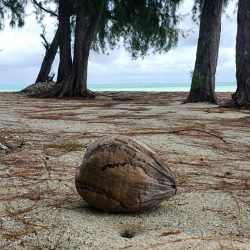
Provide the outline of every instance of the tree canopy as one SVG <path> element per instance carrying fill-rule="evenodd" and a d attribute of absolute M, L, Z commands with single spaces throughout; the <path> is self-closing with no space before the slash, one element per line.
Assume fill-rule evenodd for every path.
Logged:
<path fill-rule="evenodd" d="M 74 29 L 77 13 L 77 9 L 82 6 L 85 8 L 85 29 L 98 9 L 102 8 L 102 13 L 92 45 L 92 49 L 99 52 L 105 52 L 108 48 L 113 49 L 122 45 L 130 52 L 133 58 L 146 55 L 149 51 L 157 53 L 166 52 L 177 45 L 179 30 L 177 27 L 180 17 L 176 13 L 179 4 L 182 0 L 139 0 L 135 1 L 123 0 L 87 0 L 83 1 L 75 0 L 66 0 L 70 9 L 71 23 Z M 59 17 L 59 13 L 52 9 L 50 8 L 51 2 L 57 5 L 57 11 L 59 2 L 55 0 L 53 1 L 44 0 L 38 1 L 34 0 L 30 0 L 36 8 L 37 19 L 41 21 L 45 13 L 48 13 L 53 16 Z"/>
<path fill-rule="evenodd" d="M 177 25 L 180 18 L 176 13 L 178 5 L 180 1 L 174 0 L 165 1 L 161 0 L 146 0 L 130 1 L 126 0 L 122 1 L 116 0 L 87 0 L 83 1 L 72 0 L 58 1 L 59 31 L 59 36 L 60 60 L 58 74 L 58 80 L 60 84 L 55 91 L 49 94 L 51 96 L 71 96 L 80 95 L 87 90 L 87 67 L 90 48 L 103 53 L 108 48 L 112 49 L 122 44 L 131 54 L 133 58 L 144 57 L 148 52 L 155 53 L 166 52 L 172 48 L 177 44 L 179 32 Z M 71 39 L 73 33 L 74 49 L 71 48 Z M 46 4 L 46 0 L 40 3 L 41 5 Z"/>
<path fill-rule="evenodd" d="M 104 9 L 97 35 L 93 45 L 96 50 L 105 50 L 109 46 L 113 48 L 120 45 L 122 40 L 123 46 L 130 52 L 133 58 L 140 56 L 144 56 L 149 52 L 166 52 L 177 44 L 179 31 L 177 27 L 177 24 L 180 18 L 176 13 L 179 1 L 158 1 L 154 0 L 126 1 L 112 0 L 114 1 L 106 1 L 106 5 Z"/>
<path fill-rule="evenodd" d="M 21 27 L 24 25 L 25 15 L 25 8 L 27 4 L 27 0 L 18 0 L 20 1 L 14 0 L 0 0 L 0 30 L 4 28 L 6 18 L 7 19 L 9 20 L 9 25 L 12 27 Z"/>

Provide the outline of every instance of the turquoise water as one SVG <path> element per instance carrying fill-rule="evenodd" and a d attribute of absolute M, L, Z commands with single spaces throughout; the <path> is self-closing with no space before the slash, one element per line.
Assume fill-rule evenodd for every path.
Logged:
<path fill-rule="evenodd" d="M 190 89 L 190 83 L 132 83 L 127 83 L 125 84 L 90 84 L 88 85 L 89 89 L 93 90 L 94 91 L 137 91 L 158 92 L 174 92 L 189 91 Z M 27 84 L 4 84 L 0 83 L 0 92 L 11 92 L 18 91 L 28 86 Z M 235 92 L 236 88 L 236 84 L 234 83 L 217 83 L 216 86 L 216 91 L 219 92 Z"/>

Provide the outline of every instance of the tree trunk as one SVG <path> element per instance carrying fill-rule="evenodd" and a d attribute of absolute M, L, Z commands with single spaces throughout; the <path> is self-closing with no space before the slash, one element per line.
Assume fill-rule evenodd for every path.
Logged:
<path fill-rule="evenodd" d="M 91 16 L 89 24 L 86 28 L 86 32 L 84 33 L 81 28 L 84 24 L 86 26 L 85 22 L 83 18 L 79 17 L 79 21 L 76 32 L 76 42 L 79 44 L 76 44 L 74 54 L 74 61 L 73 65 L 75 72 L 75 77 L 74 88 L 73 92 L 74 96 L 88 96 L 92 97 L 93 93 L 87 89 L 87 78 L 88 62 L 91 46 L 95 37 L 97 31 L 98 25 L 100 21 L 103 10 L 105 0 L 103 0 L 98 10 Z M 83 11 L 80 15 L 84 16 Z"/>
<path fill-rule="evenodd" d="M 70 74 L 62 81 L 62 87 L 59 91 L 57 95 L 60 97 L 71 97 L 75 96 L 77 97 L 85 95 L 87 90 L 87 84 L 86 86 L 87 78 L 87 69 L 90 47 L 86 47 L 85 38 L 88 34 L 86 34 L 86 27 L 85 6 L 81 4 L 78 8 L 76 15 L 75 37 L 74 50 L 74 57 L 72 66 Z"/>
<path fill-rule="evenodd" d="M 74 57 L 72 74 L 74 74 L 74 78 L 72 86 L 72 91 L 74 96 L 81 96 L 85 94 L 85 91 L 87 94 L 87 76 L 88 62 L 90 50 L 90 47 L 86 44 L 85 40 L 88 35 L 87 29 L 86 25 L 85 10 L 84 6 L 81 6 L 81 8 L 77 13 L 76 31 L 75 36 Z"/>
<path fill-rule="evenodd" d="M 66 76 L 68 76 L 71 70 L 72 65 L 71 46 L 71 31 L 70 16 L 71 18 L 70 4 L 69 0 L 65 0 L 63 1 L 59 1 L 59 39 L 60 59 L 58 73 L 57 82 L 61 82 Z"/>
<path fill-rule="evenodd" d="M 49 74 L 57 52 L 59 44 L 59 30 L 57 29 L 53 40 L 51 44 L 47 50 L 46 48 L 46 53 L 41 66 L 39 73 L 35 82 L 35 83 L 40 82 L 46 82 L 48 79 Z"/>
<path fill-rule="evenodd" d="M 74 57 L 73 62 L 70 73 L 62 80 L 48 96 L 53 97 L 57 96 L 58 97 L 94 97 L 94 93 L 87 89 L 87 75 L 88 63 L 89 55 L 92 43 L 96 34 L 97 28 L 100 21 L 104 5 L 105 0 L 102 0 L 102 4 L 90 18 L 86 18 L 85 9 L 84 3 L 78 7 L 76 15 L 75 40 L 74 47 Z"/>
<path fill-rule="evenodd" d="M 249 36 L 250 30 L 250 0 L 239 0 L 238 11 L 237 21 L 238 25 L 237 31 L 236 48 L 236 68 L 237 88 L 236 92 L 232 97 L 232 106 L 250 109 L 250 34 Z"/>
<path fill-rule="evenodd" d="M 219 45 L 220 41 L 221 25 L 221 17 L 223 0 L 205 0 L 202 11 L 200 21 L 200 27 L 196 58 L 195 66 L 192 78 L 191 88 L 187 102 L 205 102 L 218 103 L 218 100 L 215 94 L 215 78 L 218 56 Z"/>

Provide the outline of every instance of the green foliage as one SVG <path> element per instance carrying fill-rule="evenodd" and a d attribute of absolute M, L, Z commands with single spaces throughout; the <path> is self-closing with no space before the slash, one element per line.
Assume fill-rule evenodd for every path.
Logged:
<path fill-rule="evenodd" d="M 140 0 L 134 1 L 128 0 L 87 0 L 83 1 L 77 0 L 69 0 L 71 4 L 72 20 L 74 26 L 76 9 L 84 5 L 86 16 L 86 30 L 93 16 L 100 8 L 102 1 L 105 2 L 102 16 L 92 49 L 104 52 L 108 48 L 114 49 L 116 47 L 122 45 L 130 52 L 134 59 L 140 56 L 144 57 L 149 52 L 158 53 L 167 51 L 176 46 L 180 31 L 177 27 L 180 18 L 176 13 L 178 5 L 181 0 Z M 10 25 L 20 27 L 24 25 L 25 9 L 28 0 L 0 0 L 0 28 L 3 28 L 4 18 L 10 18 Z M 55 0 L 51 1 L 46 0 L 36 1 L 30 0 L 29 2 L 33 4 L 38 22 L 42 24 L 45 12 L 57 12 L 58 8 L 58 1 Z"/>
<path fill-rule="evenodd" d="M 128 0 L 87 0 L 83 1 L 77 0 L 67 0 L 71 3 L 72 23 L 73 30 L 76 19 L 75 14 L 80 7 L 84 6 L 85 10 L 85 19 L 86 23 L 85 28 L 87 32 L 91 19 L 100 8 L 102 1 L 104 1 L 104 8 L 102 14 L 101 21 L 98 28 L 92 48 L 96 51 L 101 52 L 105 52 L 108 48 L 113 49 L 122 45 L 130 52 L 133 58 L 136 58 L 140 56 L 144 57 L 149 52 L 166 52 L 176 46 L 180 30 L 176 27 L 181 18 L 176 13 L 178 5 L 182 0 L 140 0 L 134 1 Z M 43 0 L 39 2 L 40 6 L 51 11 L 51 5 L 57 5 L 59 1 L 53 1 Z M 41 23 L 44 16 L 44 11 L 37 5 L 35 5 L 36 9 L 37 20 Z M 59 9 L 54 7 L 53 7 L 53 9 Z"/>
<path fill-rule="evenodd" d="M 93 47 L 97 51 L 105 51 L 108 47 L 112 49 L 122 44 L 126 50 L 130 52 L 133 58 L 136 58 L 140 56 L 144 57 L 149 51 L 155 53 L 166 52 L 172 48 L 177 44 L 179 32 L 177 25 L 180 19 L 180 18 L 176 13 L 179 1 L 175 0 L 164 1 L 156 0 L 142 0 L 134 1 L 126 0 L 122 1 L 116 0 L 106 1 L 105 7 Z"/>
<path fill-rule="evenodd" d="M 0 0 L 0 30 L 4 28 L 4 22 L 6 18 L 9 22 L 9 25 L 12 27 L 22 27 L 24 24 L 25 12 L 25 8 L 27 4 L 27 0 Z"/>
<path fill-rule="evenodd" d="M 34 8 L 36 16 L 37 22 L 43 25 L 44 25 L 43 22 L 45 15 L 46 14 L 48 14 L 53 17 L 58 17 L 58 13 L 57 15 L 58 9 L 58 1 L 54 0 L 55 1 L 49 0 L 45 0 L 41 1 L 35 0 L 30 0 Z"/>
<path fill-rule="evenodd" d="M 194 3 L 192 10 L 192 18 L 195 23 L 198 23 L 200 18 L 200 15 L 202 11 L 203 5 L 205 0 L 195 0 Z"/>

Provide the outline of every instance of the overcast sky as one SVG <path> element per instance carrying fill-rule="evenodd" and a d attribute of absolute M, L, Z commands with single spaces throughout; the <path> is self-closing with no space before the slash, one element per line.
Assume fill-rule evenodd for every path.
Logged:
<path fill-rule="evenodd" d="M 131 61 L 130 55 L 121 48 L 118 50 L 109 51 L 109 55 L 98 54 L 93 52 L 91 54 L 89 64 L 88 81 L 90 83 L 177 83 L 190 82 L 190 72 L 194 66 L 199 27 L 191 21 L 191 15 L 188 15 L 181 24 L 181 27 L 191 31 L 186 39 L 180 38 L 177 48 L 176 48 L 165 54 L 159 55 L 150 55 L 142 60 Z M 33 83 L 37 75 L 44 55 L 44 51 L 39 34 L 41 33 L 41 27 L 37 25 L 33 16 L 29 16 L 26 20 L 26 24 L 24 28 L 20 29 L 11 29 L 6 26 L 5 30 L 0 32 L 0 49 L 4 49 L 0 53 L 0 84 L 17 84 L 15 83 L 29 84 Z M 218 64 L 216 82 L 235 82 L 235 51 L 236 25 L 235 0 L 229 6 L 223 16 L 221 41 Z M 52 21 L 46 18 L 48 37 L 52 37 L 55 28 Z M 186 0 L 184 5 L 181 8 L 182 13 L 190 13 L 193 0 Z M 52 68 L 56 72 L 56 65 Z"/>

